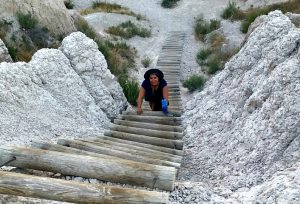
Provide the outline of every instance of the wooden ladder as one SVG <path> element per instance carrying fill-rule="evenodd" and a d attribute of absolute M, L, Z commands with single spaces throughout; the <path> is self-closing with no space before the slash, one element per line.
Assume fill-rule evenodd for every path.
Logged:
<path fill-rule="evenodd" d="M 35 176 L 4 171 L 0 171 L 0 194 L 4 194 L 78 203 L 168 203 L 168 192 L 173 190 L 177 172 L 180 167 L 183 154 L 183 150 L 181 119 L 182 110 L 179 83 L 180 64 L 184 38 L 184 34 L 180 32 L 174 32 L 169 34 L 162 48 L 157 64 L 157 68 L 163 71 L 169 87 L 170 114 L 150 110 L 147 103 L 143 103 L 144 113 L 137 116 L 135 112 L 125 111 L 113 121 L 109 130 L 105 131 L 103 135 L 99 135 L 82 139 L 61 139 L 55 144 L 45 142 L 33 143 L 31 147 L 10 146 L 0 148 L 0 164 L 27 169 L 32 169 L 88 178 L 92 178 L 117 183 L 147 187 L 155 190 L 142 190 L 134 188 L 128 188 L 116 187 L 103 184 L 89 184 L 66 180 Z M 165 191 L 159 192 L 154 189 L 160 189 Z"/>

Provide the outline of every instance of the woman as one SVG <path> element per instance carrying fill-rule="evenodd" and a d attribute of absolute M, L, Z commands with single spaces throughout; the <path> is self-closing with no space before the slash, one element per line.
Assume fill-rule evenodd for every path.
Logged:
<path fill-rule="evenodd" d="M 145 101 L 149 101 L 149 104 L 153 112 L 154 111 L 161 111 L 162 109 L 162 99 L 166 99 L 168 105 L 168 89 L 167 82 L 162 78 L 164 78 L 164 74 L 158 69 L 149 69 L 149 70 L 145 72 L 144 76 L 145 80 L 144 80 L 140 89 L 137 101 L 137 114 L 141 114 L 143 112 L 142 110 L 142 106 L 143 100 L 145 97 Z"/>

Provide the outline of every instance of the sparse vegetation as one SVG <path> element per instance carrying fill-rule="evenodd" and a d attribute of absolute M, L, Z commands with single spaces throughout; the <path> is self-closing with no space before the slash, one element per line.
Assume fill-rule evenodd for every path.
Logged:
<path fill-rule="evenodd" d="M 113 4 L 99 1 L 94 1 L 92 7 L 92 8 L 85 9 L 81 11 L 80 12 L 81 15 L 85 15 L 97 12 L 117 13 L 120 14 L 128 15 L 133 16 L 137 18 L 137 20 L 145 19 L 142 15 L 134 13 L 127 8 L 117 4 Z"/>
<path fill-rule="evenodd" d="M 71 0 L 65 0 L 64 3 L 67 9 L 73 9 L 74 7 L 73 1 Z"/>
<path fill-rule="evenodd" d="M 171 8 L 175 7 L 177 3 L 179 0 L 162 0 L 161 5 L 162 7 L 167 8 Z"/>
<path fill-rule="evenodd" d="M 213 31 L 214 30 L 218 29 L 220 26 L 220 21 L 212 19 L 209 23 L 204 20 L 203 17 L 199 17 L 196 21 L 196 24 L 194 29 L 195 31 L 196 38 L 200 40 L 203 40 L 205 35 Z"/>
<path fill-rule="evenodd" d="M 188 78 L 188 79 L 183 82 L 183 86 L 187 88 L 191 92 L 197 90 L 201 91 L 203 89 L 205 82 L 205 80 L 203 76 L 196 75 L 192 75 L 192 76 Z"/>
<path fill-rule="evenodd" d="M 21 28 L 26 29 L 30 29 L 34 28 L 37 24 L 38 22 L 30 13 L 26 14 L 21 13 L 17 13 L 17 15 L 18 21 L 21 27 Z"/>
<path fill-rule="evenodd" d="M 151 31 L 145 28 L 140 28 L 136 25 L 130 21 L 127 21 L 117 26 L 113 26 L 108 28 L 107 32 L 114 35 L 120 36 L 124 38 L 128 39 L 135 36 L 146 37 L 150 37 L 151 35 Z"/>
<path fill-rule="evenodd" d="M 151 63 L 151 59 L 147 57 L 145 58 L 141 61 L 142 65 L 146 68 L 148 68 Z"/>
<path fill-rule="evenodd" d="M 242 12 L 239 8 L 238 9 L 234 3 L 230 2 L 226 9 L 224 11 L 222 15 L 223 18 L 228 18 L 232 20 L 242 20 L 241 30 L 244 34 L 245 33 L 249 30 L 248 29 L 251 24 L 258 16 L 265 15 L 272 11 L 276 10 L 280 10 L 284 13 L 289 12 L 296 13 L 300 13 L 300 0 L 291 0 L 286 2 L 269 5 L 264 7 L 256 8 L 251 7 L 250 9 L 243 11 Z"/>

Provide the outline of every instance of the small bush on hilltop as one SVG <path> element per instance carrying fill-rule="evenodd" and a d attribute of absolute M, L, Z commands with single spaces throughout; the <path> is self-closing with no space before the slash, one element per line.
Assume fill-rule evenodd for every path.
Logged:
<path fill-rule="evenodd" d="M 289 12 L 296 13 L 300 13 L 300 0 L 292 0 L 281 3 L 278 3 L 257 8 L 251 8 L 247 10 L 243 11 L 236 7 L 235 3 L 230 2 L 223 12 L 222 17 L 224 18 L 228 18 L 232 20 L 242 20 L 241 30 L 244 34 L 245 33 L 247 32 L 249 27 L 251 24 L 258 16 L 265 15 L 272 11 L 276 10 L 280 10 L 284 13 Z"/>
<path fill-rule="evenodd" d="M 92 7 L 92 8 L 85 9 L 80 11 L 80 12 L 81 15 L 85 15 L 97 12 L 117 13 L 120 14 L 133 16 L 137 18 L 137 20 L 146 19 L 142 15 L 134 13 L 127 8 L 120 5 L 114 3 L 114 4 L 98 1 L 94 1 Z"/>
<path fill-rule="evenodd" d="M 144 28 L 140 28 L 130 21 L 127 21 L 117 26 L 113 26 L 108 28 L 107 32 L 114 35 L 120 36 L 124 38 L 128 39 L 135 36 L 146 37 L 150 37 L 151 35 L 151 34 L 150 30 Z"/>
<path fill-rule="evenodd" d="M 195 32 L 196 38 L 200 40 L 203 40 L 205 35 L 213 31 L 214 30 L 218 29 L 220 26 L 220 21 L 216 20 L 210 20 L 210 23 L 206 22 L 203 18 L 204 17 L 200 17 L 196 20 L 196 24 L 194 28 Z"/>
<path fill-rule="evenodd" d="M 188 78 L 188 79 L 183 82 L 183 86 L 187 88 L 188 88 L 188 90 L 192 92 L 193 91 L 197 90 L 201 91 L 203 89 L 205 82 L 205 80 L 203 76 L 196 75 L 192 75 L 192 76 Z"/>
<path fill-rule="evenodd" d="M 176 7 L 176 5 L 179 0 L 163 0 L 161 4 L 162 7 L 167 8 L 173 8 L 175 5 Z"/>
<path fill-rule="evenodd" d="M 236 20 L 240 20 L 244 18 L 244 13 L 237 7 L 235 2 L 229 1 L 227 6 L 224 10 L 221 15 L 221 17 L 225 19 Z"/>
<path fill-rule="evenodd" d="M 151 63 L 151 59 L 147 57 L 148 58 L 146 58 L 141 61 L 142 65 L 146 68 L 148 68 Z"/>
<path fill-rule="evenodd" d="M 74 8 L 74 4 L 73 4 L 72 0 L 65 0 L 64 3 L 67 9 L 73 9 Z"/>

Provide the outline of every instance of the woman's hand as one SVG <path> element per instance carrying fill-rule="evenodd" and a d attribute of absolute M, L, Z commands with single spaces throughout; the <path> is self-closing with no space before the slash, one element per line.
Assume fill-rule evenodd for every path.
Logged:
<path fill-rule="evenodd" d="M 139 108 L 138 106 L 137 110 L 137 114 L 140 115 L 143 111 L 141 107 Z"/>

